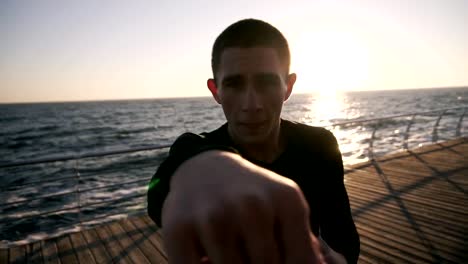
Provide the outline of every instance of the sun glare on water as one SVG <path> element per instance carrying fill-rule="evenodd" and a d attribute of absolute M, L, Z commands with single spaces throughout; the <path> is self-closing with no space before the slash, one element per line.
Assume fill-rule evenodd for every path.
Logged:
<path fill-rule="evenodd" d="M 346 162 L 354 162 L 359 159 L 361 153 L 350 156 L 353 151 L 359 147 L 355 140 L 357 131 L 344 129 L 340 126 L 332 126 L 332 124 L 342 122 L 350 118 L 354 118 L 360 113 L 348 113 L 349 107 L 347 97 L 343 92 L 348 91 L 366 89 L 369 75 L 369 51 L 364 42 L 350 32 L 338 31 L 313 31 L 303 34 L 291 43 L 292 57 L 291 70 L 297 74 L 297 82 L 295 86 L 295 91 L 301 93 L 314 93 L 310 108 L 310 112 L 305 115 L 302 121 L 311 125 L 323 126 L 331 130 L 338 139 L 342 153 L 346 154 Z"/>

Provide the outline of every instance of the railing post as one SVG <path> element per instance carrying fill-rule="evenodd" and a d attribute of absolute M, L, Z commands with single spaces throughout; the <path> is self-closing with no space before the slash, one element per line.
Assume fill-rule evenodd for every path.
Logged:
<path fill-rule="evenodd" d="M 467 108 L 464 108 L 464 110 L 458 122 L 455 133 L 455 137 L 460 137 L 461 133 L 461 125 L 464 117 L 466 113 Z"/>
<path fill-rule="evenodd" d="M 432 134 L 432 141 L 433 143 L 437 141 L 438 140 L 438 136 L 437 132 L 440 121 L 447 110 L 443 110 L 439 116 L 434 126 Z"/>
<path fill-rule="evenodd" d="M 411 119 L 406 129 L 405 134 L 403 147 L 406 151 L 408 148 L 408 142 L 410 129 L 412 125 L 414 122 L 414 121 L 416 114 L 413 114 Z"/>
<path fill-rule="evenodd" d="M 378 126 L 376 123 L 373 127 L 373 129 L 371 137 L 369 143 L 369 158 L 370 160 L 374 160 L 373 146 L 373 142 L 375 138 L 375 134 Z"/>
<path fill-rule="evenodd" d="M 81 181 L 80 177 L 80 173 L 78 169 L 78 159 L 75 160 L 75 164 L 74 166 L 76 183 L 75 188 L 76 196 L 78 211 L 78 220 L 80 224 L 82 223 L 81 212 L 81 200 L 80 185 L 80 181 Z"/>

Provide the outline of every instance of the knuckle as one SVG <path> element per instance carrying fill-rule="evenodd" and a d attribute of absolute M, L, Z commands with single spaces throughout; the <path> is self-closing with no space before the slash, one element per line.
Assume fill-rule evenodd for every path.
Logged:
<path fill-rule="evenodd" d="M 222 206 L 222 203 L 216 203 L 214 204 L 206 205 L 201 209 L 198 212 L 196 218 L 197 221 L 200 226 L 205 226 L 216 227 L 221 226 L 225 222 L 228 217 L 228 215 L 229 209 Z"/>
<path fill-rule="evenodd" d="M 262 222 L 266 224 L 270 222 L 270 220 L 273 216 L 273 207 L 272 202 L 267 200 L 266 198 L 261 195 L 257 194 L 248 194 L 241 198 L 242 202 L 238 206 L 237 211 L 239 212 L 241 220 L 248 221 L 249 223 L 254 224 L 257 222 Z"/>
<path fill-rule="evenodd" d="M 284 185 L 284 189 L 283 187 L 281 191 L 282 191 L 281 196 L 285 199 L 292 200 L 290 201 L 298 202 L 302 200 L 303 199 L 303 195 L 301 190 L 299 186 L 293 181 L 288 181 L 288 184 Z"/>
<path fill-rule="evenodd" d="M 309 215 L 309 207 L 300 187 L 294 181 L 289 181 L 288 184 L 285 184 L 279 193 L 278 199 L 276 200 L 281 207 L 295 217 L 303 217 L 307 218 Z"/>
<path fill-rule="evenodd" d="M 236 206 L 253 210 L 261 210 L 265 208 L 267 203 L 264 200 L 259 194 L 255 193 L 246 193 L 241 196 L 239 200 L 240 200 L 240 203 Z"/>

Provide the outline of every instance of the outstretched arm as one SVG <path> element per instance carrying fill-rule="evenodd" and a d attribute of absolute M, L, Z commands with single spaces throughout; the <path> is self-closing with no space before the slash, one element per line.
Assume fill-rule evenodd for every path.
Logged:
<path fill-rule="evenodd" d="M 253 164 L 236 154 L 224 151 L 213 150 L 200 153 L 182 163 L 173 174 L 170 181 L 170 191 L 164 202 L 162 215 L 163 233 L 166 249 L 171 263 L 199 263 L 201 258 L 206 255 L 212 263 L 318 263 L 322 261 L 318 240 L 311 233 L 308 221 L 309 215 L 308 206 L 297 184 L 290 180 Z"/>

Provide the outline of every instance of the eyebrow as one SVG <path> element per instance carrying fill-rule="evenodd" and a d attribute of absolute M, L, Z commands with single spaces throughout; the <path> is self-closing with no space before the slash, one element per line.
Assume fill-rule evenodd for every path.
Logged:
<path fill-rule="evenodd" d="M 223 85 L 228 82 L 233 81 L 239 81 L 243 79 L 242 75 L 238 74 L 233 74 L 235 75 L 230 75 L 226 76 L 222 79 L 221 84 L 223 84 Z"/>
<path fill-rule="evenodd" d="M 280 77 L 276 74 L 272 73 L 258 73 L 254 75 L 255 82 L 256 81 L 271 80 L 280 81 Z M 221 82 L 223 84 L 224 84 L 231 81 L 240 81 L 244 79 L 244 77 L 240 74 L 232 74 L 234 75 L 229 75 L 224 77 Z"/>
<path fill-rule="evenodd" d="M 272 80 L 276 81 L 280 81 L 280 79 L 278 75 L 277 74 L 269 73 L 258 73 L 260 74 L 255 74 L 254 79 L 257 81 Z"/>

